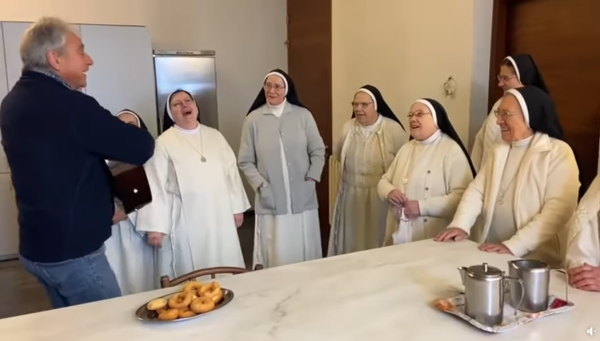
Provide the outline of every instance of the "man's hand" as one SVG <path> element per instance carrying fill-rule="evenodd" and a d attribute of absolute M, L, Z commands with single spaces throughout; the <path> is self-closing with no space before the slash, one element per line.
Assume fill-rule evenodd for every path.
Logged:
<path fill-rule="evenodd" d="M 393 189 L 388 195 L 388 200 L 394 205 L 399 207 L 403 206 L 407 199 L 403 193 L 399 190 L 397 189 Z"/>
<path fill-rule="evenodd" d="M 162 247 L 162 240 L 164 236 L 165 235 L 159 232 L 148 232 L 147 235 L 148 244 L 152 246 Z"/>
<path fill-rule="evenodd" d="M 242 213 L 237 213 L 239 214 L 234 214 L 234 217 L 236 228 L 240 228 L 242 226 L 244 219 L 244 214 Z"/>
<path fill-rule="evenodd" d="M 127 214 L 121 210 L 120 209 L 116 209 L 114 214 L 112 218 L 112 223 L 113 225 L 125 220 L 128 218 Z"/>
<path fill-rule="evenodd" d="M 568 270 L 569 282 L 570 285 L 577 289 L 588 291 L 593 291 L 600 292 L 600 267 L 591 266 L 586 263 L 583 265 L 578 267 L 572 268 Z"/>
<path fill-rule="evenodd" d="M 463 240 L 467 237 L 467 233 L 463 230 L 459 228 L 453 227 L 449 227 L 444 231 L 439 234 L 434 239 L 434 241 L 442 242 L 459 241 Z"/>

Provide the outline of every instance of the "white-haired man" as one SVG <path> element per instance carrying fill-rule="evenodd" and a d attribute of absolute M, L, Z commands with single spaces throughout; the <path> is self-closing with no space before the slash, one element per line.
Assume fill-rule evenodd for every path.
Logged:
<path fill-rule="evenodd" d="M 11 170 L 19 213 L 20 241 L 20 260 L 24 267 L 35 276 L 44 287 L 54 307 L 62 307 L 115 297 L 121 294 L 116 278 L 107 261 L 104 250 L 104 242 L 110 237 L 112 220 L 115 215 L 111 177 L 104 159 L 116 160 L 138 165 L 144 164 L 153 154 L 154 140 L 148 132 L 122 122 L 99 104 L 96 100 L 80 91 L 86 84 L 86 73 L 93 62 L 86 53 L 81 39 L 68 24 L 57 18 L 42 18 L 28 29 L 22 39 L 20 50 L 23 67 L 22 76 L 4 99 L 0 107 L 0 127 L 3 147 Z"/>

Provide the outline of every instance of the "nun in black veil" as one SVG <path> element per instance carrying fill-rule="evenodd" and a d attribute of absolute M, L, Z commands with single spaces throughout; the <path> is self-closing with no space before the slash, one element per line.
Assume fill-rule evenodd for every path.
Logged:
<path fill-rule="evenodd" d="M 263 78 L 262 88 L 252 104 L 244 121 L 238 158 L 239 167 L 255 191 L 255 201 L 256 224 L 255 233 L 254 264 L 271 267 L 316 259 L 322 257 L 316 185 L 320 180 L 325 161 L 325 147 L 312 114 L 300 101 L 293 82 L 289 75 L 279 69 L 274 69 Z"/>
<path fill-rule="evenodd" d="M 498 85 L 505 92 L 511 89 L 516 89 L 525 86 L 535 86 L 547 94 L 550 94 L 541 73 L 531 55 L 527 54 L 516 54 L 506 57 L 501 64 L 500 71 L 498 77 Z M 496 117 L 492 114 L 499 107 L 501 100 L 500 98 L 494 105 L 487 118 L 476 136 L 473 148 L 471 154 L 471 158 L 476 170 L 479 170 L 485 163 L 493 148 L 494 144 L 501 140 L 499 127 L 496 123 Z M 558 128 L 562 129 L 559 124 Z"/>
<path fill-rule="evenodd" d="M 565 142 L 554 104 L 548 94 L 534 85 L 507 90 L 495 114 L 501 133 L 501 140 L 492 151 L 487 162 L 465 192 L 449 227 L 435 239 L 441 241 L 453 241 L 463 239 L 470 235 L 473 240 L 479 242 L 481 251 L 507 254 L 544 261 L 552 266 L 561 266 L 562 258 L 560 238 L 577 205 L 579 186 L 579 171 L 572 148 Z M 483 224 L 474 228 L 474 223 L 480 215 Z"/>
<path fill-rule="evenodd" d="M 424 98 L 413 103 L 407 116 L 409 120 L 411 140 L 402 146 L 393 162 L 379 182 L 378 191 L 381 199 L 389 201 L 390 207 L 387 217 L 386 231 L 384 245 L 392 245 L 433 238 L 445 229 L 451 221 L 463 193 L 476 174 L 467 151 L 452 125 L 444 107 L 438 102 L 432 99 Z"/>
<path fill-rule="evenodd" d="M 332 230 L 328 250 L 330 256 L 366 250 L 380 247 L 383 242 L 388 204 L 380 200 L 377 193 L 377 185 L 381 177 L 392 162 L 400 147 L 408 140 L 408 136 L 399 120 L 384 99 L 380 91 L 372 85 L 364 85 L 355 92 L 352 103 L 352 118 L 344 124 L 340 138 L 335 145 L 333 151 L 333 164 L 339 166 L 330 168 L 330 182 L 333 190 L 337 195 L 332 214 Z"/>
<path fill-rule="evenodd" d="M 123 295 L 128 295 L 156 289 L 155 285 L 156 279 L 154 270 L 155 266 L 154 259 L 154 249 L 147 243 L 145 234 L 141 232 L 136 231 L 136 212 L 132 212 L 126 215 L 123 208 L 119 208 L 120 204 L 117 204 L 117 208 L 113 223 L 111 237 L 105 242 L 107 259 L 117 279 L 120 288 Z M 138 114 L 129 109 L 123 109 L 116 115 L 121 121 L 135 126 L 143 130 L 147 130 L 146 125 Z M 140 170 L 135 170 L 135 176 L 139 176 Z M 146 177 L 141 168 L 142 176 Z M 139 185 L 139 180 L 133 181 Z M 148 186 L 147 181 L 145 181 L 146 188 Z"/>

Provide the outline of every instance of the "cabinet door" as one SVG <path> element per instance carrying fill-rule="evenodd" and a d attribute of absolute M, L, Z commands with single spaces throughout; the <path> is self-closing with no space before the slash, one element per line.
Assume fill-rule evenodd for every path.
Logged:
<path fill-rule="evenodd" d="M 5 53 L 2 27 L 0 24 L 0 103 L 7 93 L 8 89 L 7 69 L 5 61 Z M 3 149 L 4 148 L 0 148 L 0 173 L 4 173 L 9 172 L 9 168 L 6 159 Z M 0 139 L 1 141 L 1 134 Z"/>
<path fill-rule="evenodd" d="M 144 121 L 151 133 L 155 136 L 157 131 L 156 99 L 152 49 L 150 36 L 145 27 L 106 26 L 102 25 L 81 25 L 81 34 L 87 52 L 93 60 L 94 64 L 87 73 L 88 77 L 86 92 L 114 114 L 123 109 L 129 109 L 137 113 Z"/>
<path fill-rule="evenodd" d="M 20 55 L 20 46 L 23 35 L 25 32 L 32 24 L 27 22 L 3 22 L 2 26 L 7 69 L 8 85 L 8 89 L 10 90 L 20 77 L 22 73 L 22 63 Z M 73 25 L 74 30 L 79 33 L 80 29 L 79 25 Z"/>
<path fill-rule="evenodd" d="M 14 193 L 9 173 L 0 174 L 0 261 L 18 255 L 19 237 L 17 215 L 17 211 Z"/>

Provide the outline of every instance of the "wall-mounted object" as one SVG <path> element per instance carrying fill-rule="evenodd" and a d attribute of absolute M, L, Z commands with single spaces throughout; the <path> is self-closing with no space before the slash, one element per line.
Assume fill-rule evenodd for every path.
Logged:
<path fill-rule="evenodd" d="M 453 76 L 450 76 L 444 84 L 444 89 L 446 97 L 454 97 L 456 90 L 457 85 L 455 80 L 454 80 Z"/>

